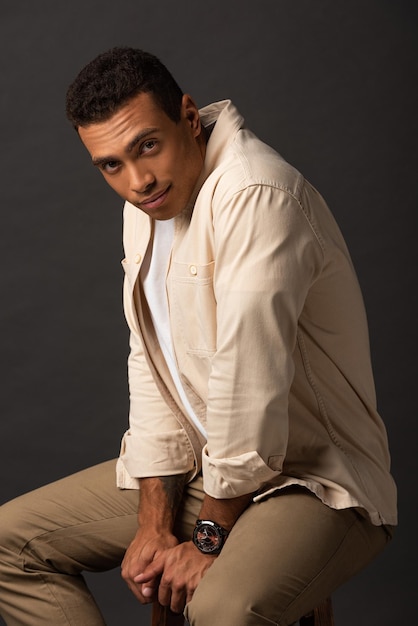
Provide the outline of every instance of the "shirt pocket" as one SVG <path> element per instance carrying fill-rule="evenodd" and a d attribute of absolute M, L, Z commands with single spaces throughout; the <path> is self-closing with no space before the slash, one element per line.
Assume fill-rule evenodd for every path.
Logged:
<path fill-rule="evenodd" d="M 187 353 L 198 356 L 210 356 L 216 351 L 216 301 L 213 286 L 214 262 L 202 265 L 194 263 L 188 263 L 172 262 L 170 274 L 170 307 L 172 319 L 172 326 L 174 338 L 180 335 L 179 339 L 182 343 Z"/>

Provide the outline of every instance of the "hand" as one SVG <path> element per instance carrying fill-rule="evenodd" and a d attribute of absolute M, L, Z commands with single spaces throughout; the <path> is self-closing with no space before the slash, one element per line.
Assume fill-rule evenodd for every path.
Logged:
<path fill-rule="evenodd" d="M 143 604 L 151 602 L 155 597 L 158 586 L 158 576 L 148 579 L 146 585 L 135 582 L 135 577 L 144 571 L 151 562 L 167 550 L 177 545 L 178 541 L 172 531 L 177 508 L 181 499 L 186 478 L 183 474 L 163 477 L 152 477 L 140 479 L 140 498 L 138 512 L 138 524 L 139 528 L 134 539 L 128 548 L 123 561 L 121 575 L 137 599 Z"/>
<path fill-rule="evenodd" d="M 141 586 L 144 592 L 150 585 L 155 591 L 155 582 L 160 578 L 158 593 L 158 601 L 164 606 L 169 606 L 174 613 L 181 613 L 186 605 L 191 599 L 197 586 L 217 556 L 203 554 L 189 541 L 162 552 L 149 564 L 143 572 L 134 577 L 134 583 Z"/>
<path fill-rule="evenodd" d="M 155 599 L 158 586 L 158 574 L 153 577 L 147 577 L 146 584 L 142 584 L 134 580 L 137 576 L 147 570 L 147 567 L 156 559 L 161 556 L 169 549 L 177 545 L 178 541 L 175 536 L 170 533 L 161 534 L 154 531 L 155 530 L 140 529 L 131 543 L 126 552 L 121 567 L 121 575 L 136 598 L 143 604 L 149 603 Z"/>

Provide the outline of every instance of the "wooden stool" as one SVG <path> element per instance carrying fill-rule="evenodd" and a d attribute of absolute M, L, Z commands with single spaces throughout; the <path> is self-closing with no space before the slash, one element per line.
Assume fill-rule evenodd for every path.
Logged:
<path fill-rule="evenodd" d="M 300 626 L 335 626 L 334 622 L 332 605 L 331 598 L 329 597 L 322 602 L 310 613 L 301 618 L 299 621 Z"/>
<path fill-rule="evenodd" d="M 184 626 L 185 621 L 183 615 L 179 615 L 174 613 L 167 607 L 160 605 L 158 601 L 154 601 L 152 608 L 152 615 L 151 626 Z"/>
<path fill-rule="evenodd" d="M 310 613 L 300 619 L 298 624 L 301 626 L 334 626 L 333 613 L 331 599 L 327 598 Z M 152 621 L 151 626 L 184 626 L 184 619 L 183 615 L 174 614 L 168 607 L 161 606 L 158 602 L 154 602 L 152 609 Z"/>

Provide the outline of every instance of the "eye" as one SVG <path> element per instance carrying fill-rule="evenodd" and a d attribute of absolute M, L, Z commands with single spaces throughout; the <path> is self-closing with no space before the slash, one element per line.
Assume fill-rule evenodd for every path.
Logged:
<path fill-rule="evenodd" d="M 140 152 L 142 154 L 147 153 L 153 150 L 157 145 L 157 141 L 152 139 L 150 139 L 146 141 L 141 145 Z"/>
<path fill-rule="evenodd" d="M 120 165 L 118 161 L 109 161 L 102 164 L 102 170 L 107 173 L 110 174 L 115 173 L 118 169 Z"/>

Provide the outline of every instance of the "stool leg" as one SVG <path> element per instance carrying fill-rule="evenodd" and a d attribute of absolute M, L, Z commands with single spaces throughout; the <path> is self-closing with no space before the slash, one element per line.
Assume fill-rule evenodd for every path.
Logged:
<path fill-rule="evenodd" d="M 160 605 L 158 601 L 155 601 L 152 606 L 152 613 L 151 626 L 184 626 L 184 619 L 183 615 L 175 614 L 167 607 Z"/>
<path fill-rule="evenodd" d="M 335 626 L 333 615 L 332 605 L 331 598 L 329 597 L 322 602 L 309 614 L 305 616 L 300 619 L 300 626 Z"/>

